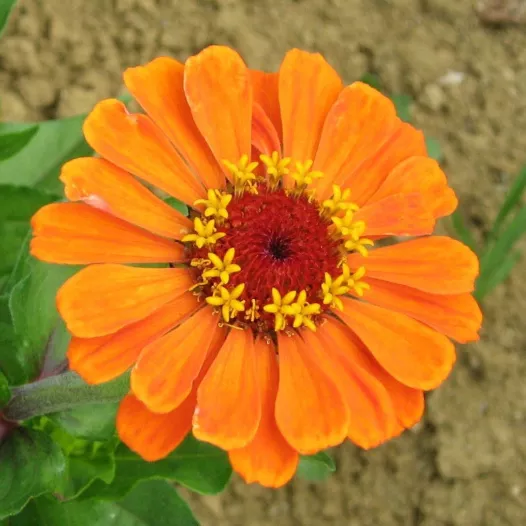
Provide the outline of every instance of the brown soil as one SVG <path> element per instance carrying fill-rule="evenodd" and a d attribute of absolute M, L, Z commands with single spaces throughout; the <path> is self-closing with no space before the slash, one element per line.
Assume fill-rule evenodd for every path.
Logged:
<path fill-rule="evenodd" d="M 21 0 L 0 48 L 0 89 L 4 119 L 37 119 L 86 112 L 98 99 L 116 94 L 120 88 L 120 73 L 126 66 L 138 64 L 164 53 L 182 59 L 211 43 L 229 44 L 240 50 L 250 66 L 273 70 L 286 50 L 294 46 L 321 51 L 349 82 L 370 71 L 378 74 L 389 91 L 412 94 L 416 101 L 412 114 L 417 125 L 440 141 L 445 157 L 444 165 L 458 193 L 468 220 L 479 233 L 487 229 L 503 195 L 521 164 L 526 162 L 524 135 L 526 126 L 526 35 L 523 27 L 484 27 L 467 0 L 206 0 Z M 359 526 L 493 526 L 526 524 L 526 272 L 518 265 L 509 281 L 496 290 L 485 302 L 486 320 L 481 343 L 461 349 L 455 372 L 442 388 L 430 396 L 425 422 L 400 438 L 376 450 L 365 453 L 348 444 L 335 452 L 339 470 L 333 478 L 316 486 L 299 480 L 277 492 L 243 484 L 237 477 L 228 491 L 216 498 L 191 497 L 192 505 L 205 526 L 262 526 L 272 522 L 280 526 L 342 525 Z"/>

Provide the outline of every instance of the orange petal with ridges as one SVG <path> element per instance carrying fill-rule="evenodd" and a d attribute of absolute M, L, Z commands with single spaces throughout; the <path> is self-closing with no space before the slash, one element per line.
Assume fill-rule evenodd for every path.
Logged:
<path fill-rule="evenodd" d="M 97 208 L 99 203 L 103 204 L 103 209 L 115 216 L 162 236 L 178 239 L 192 229 L 192 222 L 176 210 L 157 197 L 131 175 L 106 160 L 99 158 L 91 157 L 87 158 L 78 158 L 68 162 L 62 168 L 60 178 L 65 185 L 65 195 L 71 201 L 82 201 Z"/>
<path fill-rule="evenodd" d="M 363 160 L 361 164 L 348 174 L 342 174 L 339 184 L 343 187 L 351 189 L 351 200 L 361 206 L 365 204 L 378 189 L 394 168 L 403 161 L 414 156 L 427 156 L 427 150 L 423 133 L 407 123 L 397 120 L 397 124 L 392 132 L 391 137 L 384 142 L 375 155 Z M 317 193 L 320 200 L 332 192 L 329 186 L 324 193 Z"/>
<path fill-rule="evenodd" d="M 412 157 L 397 165 L 389 174 L 378 190 L 367 203 L 377 202 L 394 194 L 406 194 L 417 193 L 421 195 L 427 209 L 437 218 L 451 214 L 457 207 L 458 201 L 453 190 L 448 186 L 446 176 L 436 161 L 427 157 Z"/>
<path fill-rule="evenodd" d="M 396 116 L 396 110 L 391 100 L 375 89 L 361 82 L 355 82 L 342 90 L 337 99 L 330 109 L 324 124 L 319 146 L 314 163 L 313 169 L 322 171 L 325 176 L 316 183 L 317 192 L 323 197 L 328 196 L 334 183 L 340 185 L 351 177 L 353 173 L 359 170 L 362 164 L 375 157 L 381 148 L 391 137 L 399 121 Z"/>
<path fill-rule="evenodd" d="M 320 139 L 324 122 L 328 112 L 341 91 L 343 87 L 340 77 L 321 55 L 294 49 L 286 54 L 279 71 L 279 99 L 283 132 L 283 155 L 292 158 L 292 168 L 295 162 L 304 162 L 308 160 L 314 160 Z M 292 180 L 289 174 L 285 178 L 285 182 L 288 186 Z"/>
<path fill-rule="evenodd" d="M 397 380 L 410 387 L 425 390 L 433 389 L 440 385 L 450 373 L 456 358 L 454 345 L 448 338 L 425 325 L 403 314 L 348 298 L 343 298 L 344 310 L 338 315 L 362 341 L 382 367 Z"/>
<path fill-rule="evenodd" d="M 312 454 L 342 442 L 347 435 L 349 424 L 349 409 L 332 373 L 333 369 L 328 361 L 327 356 L 310 347 L 297 336 L 289 337 L 279 332 L 278 337 L 279 363 L 279 384 L 276 402 L 276 419 L 278 427 L 289 444 L 302 454 Z"/>
<path fill-rule="evenodd" d="M 348 438 L 357 445 L 365 449 L 375 447 L 393 436 L 397 421 L 391 400 L 383 385 L 352 359 L 352 352 L 348 348 L 350 341 L 341 342 L 332 340 L 323 326 L 317 333 L 305 332 L 304 337 L 305 343 L 316 350 L 320 356 L 325 353 L 335 365 L 332 372 L 333 378 L 337 381 L 349 409 L 349 421 Z"/>
<path fill-rule="evenodd" d="M 206 306 L 185 321 L 178 327 L 161 338 L 153 342 L 144 349 L 131 374 L 131 390 L 149 409 L 158 413 L 169 412 L 179 405 L 189 394 L 194 382 L 202 367 L 216 332 L 222 330 L 218 326 L 218 319 L 213 314 L 211 307 Z"/>
<path fill-rule="evenodd" d="M 276 424 L 275 411 L 275 404 L 278 387 L 278 365 L 274 346 L 258 339 L 255 344 L 257 382 L 262 406 L 261 419 L 257 432 L 253 440 L 243 448 L 229 451 L 229 457 L 233 468 L 248 483 L 258 483 L 266 487 L 279 487 L 287 483 L 293 476 L 298 465 L 299 455 L 284 439 Z"/>
<path fill-rule="evenodd" d="M 279 138 L 273 124 L 260 105 L 255 102 L 253 106 L 252 127 L 252 145 L 256 148 L 258 152 L 268 155 L 270 155 L 275 151 L 279 152 L 281 149 Z"/>
<path fill-rule="evenodd" d="M 148 116 L 141 114 L 130 114 L 123 103 L 115 99 L 109 99 L 99 102 L 85 120 L 83 129 L 86 140 L 95 151 L 112 163 L 190 205 L 197 199 L 206 198 L 206 189 L 194 176 L 182 158 L 177 152 L 166 136 L 153 122 Z"/>
<path fill-rule="evenodd" d="M 207 188 L 223 188 L 225 181 L 224 174 L 207 144 L 197 128 L 194 121 L 185 96 L 183 84 L 184 78 L 184 65 L 173 58 L 167 57 L 159 57 L 145 65 L 126 69 L 124 73 L 124 81 L 130 92 L 155 123 L 166 135 L 192 169 L 195 177 L 202 180 Z"/>
<path fill-rule="evenodd" d="M 249 70 L 250 75 L 253 88 L 253 98 L 254 102 L 260 105 L 273 124 L 278 136 L 280 143 L 282 138 L 282 130 L 278 91 L 279 77 L 278 73 L 268 73 L 258 70 Z"/>
<path fill-rule="evenodd" d="M 254 438 L 261 416 L 261 406 L 260 395 L 257 385 L 255 352 L 252 331 L 232 329 L 229 333 L 225 342 L 198 388 L 197 405 L 193 423 L 193 435 L 200 440 L 206 441 L 227 450 L 243 447 Z"/>
<path fill-rule="evenodd" d="M 76 372 L 88 383 L 97 384 L 109 381 L 120 375 L 133 366 L 146 346 L 176 326 L 185 318 L 201 307 L 194 295 L 188 292 L 175 300 L 170 302 L 147 317 L 124 328 L 113 334 L 92 338 L 83 338 L 73 337 L 67 352 L 70 368 Z"/>
<path fill-rule="evenodd" d="M 430 326 L 436 330 L 461 343 L 479 340 L 478 331 L 481 327 L 482 313 L 475 299 L 468 293 L 447 295 L 424 292 L 407 286 L 371 278 L 364 279 L 372 287 L 366 293 L 363 300 L 376 305 L 403 313 Z"/>
<path fill-rule="evenodd" d="M 63 264 L 120 263 L 143 263 L 180 262 L 186 259 L 182 245 L 158 236 L 100 210 L 83 203 L 54 203 L 41 208 L 33 217 L 31 221 L 34 236 L 31 242 L 30 250 L 32 255 L 44 261 Z"/>
<path fill-rule="evenodd" d="M 366 226 L 364 236 L 408 235 L 413 236 L 431 234 L 435 225 L 435 219 L 428 210 L 425 203 L 420 195 L 416 193 L 411 194 L 399 194 L 391 195 L 374 203 L 368 204 L 358 210 L 353 218 L 357 221 L 364 221 Z"/>
<path fill-rule="evenodd" d="M 195 406 L 195 396 L 190 396 L 178 407 L 169 413 L 157 414 L 152 412 L 131 393 L 123 399 L 119 407 L 116 420 L 117 431 L 120 439 L 132 450 L 141 456 L 144 460 L 152 462 L 164 458 L 176 448 L 184 439 L 191 429 L 192 416 Z"/>
<path fill-rule="evenodd" d="M 111 334 L 122 328 L 148 316 L 171 301 L 183 295 L 193 284 L 188 270 L 176 268 L 140 268 L 109 264 L 90 266 L 81 270 L 67 281 L 59 290 L 57 296 L 58 309 L 71 333 L 77 337 L 89 338 Z"/>
<path fill-rule="evenodd" d="M 412 240 L 383 247 L 370 251 L 367 259 L 356 253 L 349 255 L 347 259 L 349 266 L 354 269 L 366 265 L 366 276 L 409 286 L 423 291 L 439 294 L 456 294 L 474 291 L 474 283 L 479 271 L 479 265 L 477 257 L 469 248 L 458 241 L 448 237 L 438 236 L 433 236 Z"/>
<path fill-rule="evenodd" d="M 405 428 L 411 427 L 421 419 L 424 409 L 424 399 L 422 391 L 408 387 L 395 379 L 382 368 L 364 345 L 350 329 L 342 322 L 333 318 L 328 318 L 319 333 L 323 338 L 328 337 L 340 349 L 345 351 L 347 361 L 351 362 L 362 370 L 368 372 L 370 376 L 376 378 L 383 386 L 390 398 L 399 424 L 398 429 L 393 429 L 393 436 L 397 435 Z"/>
<path fill-rule="evenodd" d="M 227 176 L 231 179 L 231 174 L 222 164 L 225 159 L 236 164 L 243 155 L 251 155 L 252 88 L 248 69 L 238 53 L 228 47 L 220 46 L 210 46 L 186 61 L 184 73 L 184 91 L 195 122 Z"/>

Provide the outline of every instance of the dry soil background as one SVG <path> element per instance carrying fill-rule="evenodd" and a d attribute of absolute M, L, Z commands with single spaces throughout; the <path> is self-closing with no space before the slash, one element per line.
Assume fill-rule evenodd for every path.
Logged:
<path fill-rule="evenodd" d="M 444 165 L 459 194 L 468 220 L 479 233 L 487 229 L 500 199 L 520 165 L 526 162 L 526 27 L 486 27 L 477 19 L 469 0 L 208 0 L 21 0 L 0 47 L 0 91 L 3 104 L 2 118 L 28 120 L 64 116 L 87 111 L 100 98 L 115 95 L 120 88 L 120 73 L 126 66 L 138 64 L 164 53 L 182 59 L 213 42 L 237 47 L 252 67 L 275 70 L 284 52 L 293 46 L 321 51 L 349 83 L 369 71 L 378 74 L 389 91 L 412 94 L 416 101 L 412 114 L 417 125 L 440 140 L 445 156 Z M 243 484 L 237 478 L 225 494 L 211 498 L 189 497 L 204 526 L 261 526 L 271 523 L 281 526 L 493 526 L 526 524 L 526 276 L 524 265 L 515 269 L 510 281 L 494 292 L 485 304 L 486 320 L 481 343 L 460 350 L 456 371 L 440 390 L 428 397 L 427 417 L 421 425 L 389 444 L 367 454 L 348 444 L 336 451 L 338 475 L 319 485 L 298 481 L 277 492 Z"/>

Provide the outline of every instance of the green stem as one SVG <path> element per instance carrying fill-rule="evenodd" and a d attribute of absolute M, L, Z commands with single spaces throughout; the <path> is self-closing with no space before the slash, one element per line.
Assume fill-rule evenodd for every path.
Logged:
<path fill-rule="evenodd" d="M 90 385 L 85 383 L 76 373 L 69 372 L 46 378 L 33 383 L 11 388 L 13 397 L 3 410 L 4 418 L 11 421 L 19 421 L 55 412 L 74 408 L 82 405 L 112 402 L 121 400 L 129 391 L 129 375 L 124 375 L 110 382 L 98 385 Z"/>

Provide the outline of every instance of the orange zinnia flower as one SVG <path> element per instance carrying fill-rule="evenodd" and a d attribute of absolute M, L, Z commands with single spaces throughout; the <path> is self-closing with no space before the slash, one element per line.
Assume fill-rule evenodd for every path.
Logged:
<path fill-rule="evenodd" d="M 359 81 L 344 88 L 338 75 L 320 55 L 294 50 L 286 55 L 277 75 L 248 69 L 236 51 L 213 45 L 182 64 L 172 58 L 159 58 L 144 66 L 128 69 L 124 75 L 126 85 L 146 114 L 130 114 L 118 99 L 99 102 L 84 123 L 85 138 L 101 157 L 77 159 L 65 164 L 61 176 L 69 202 L 45 206 L 33 218 L 32 254 L 48 262 L 89 265 L 62 285 L 56 302 L 73 337 L 68 353 L 71 368 L 90 383 L 107 382 L 131 368 L 131 392 L 121 403 L 116 423 L 121 440 L 147 460 L 157 460 L 172 452 L 189 432 L 228 451 L 233 467 L 248 481 L 278 487 L 293 477 L 300 454 L 312 454 L 348 439 L 363 448 L 374 447 L 415 424 L 422 417 L 425 390 L 436 388 L 448 375 L 456 358 L 451 338 L 460 342 L 476 340 L 482 314 L 471 295 L 478 270 L 477 258 L 467 247 L 449 237 L 420 237 L 388 246 L 380 240 L 393 236 L 427 236 L 438 218 L 453 212 L 458 202 L 436 162 L 427 156 L 422 133 L 397 118 L 391 100 Z M 188 218 L 169 206 L 135 177 L 190 205 Z M 138 267 L 121 264 L 163 264 Z"/>

